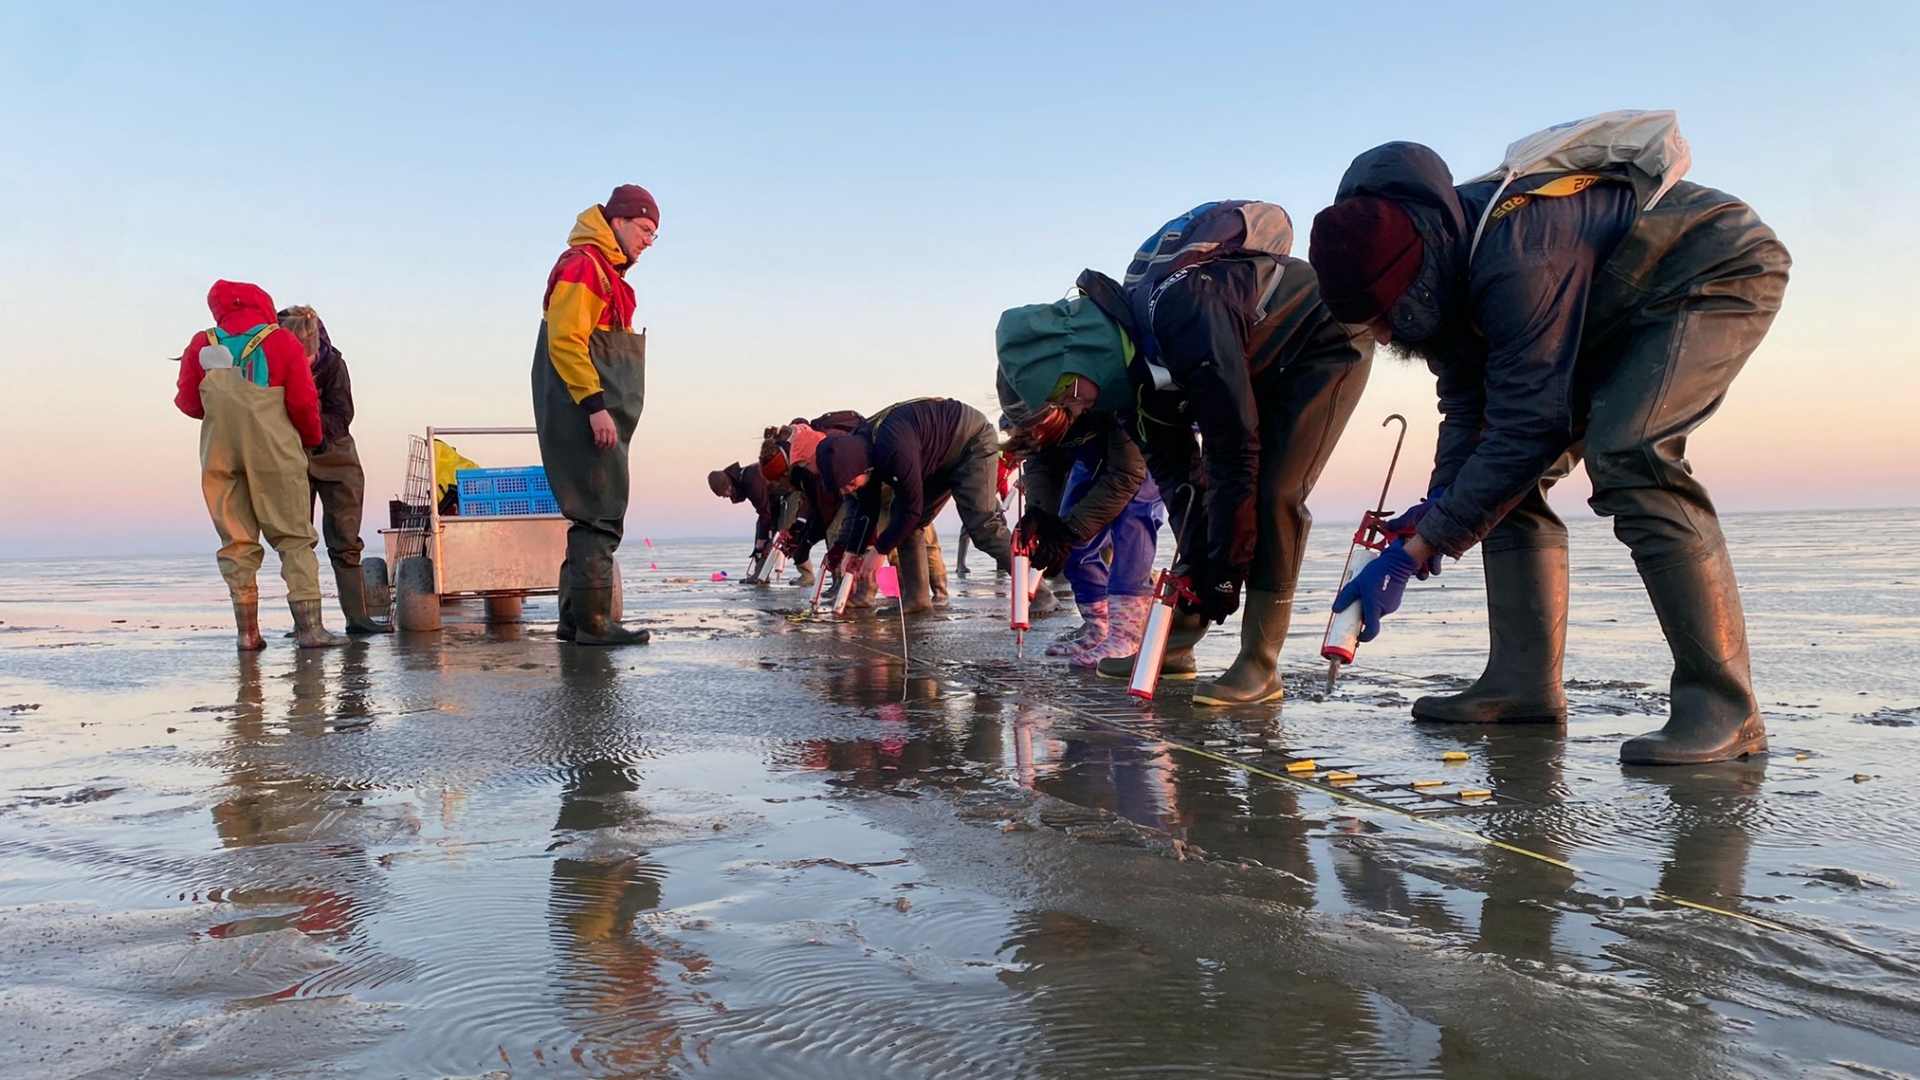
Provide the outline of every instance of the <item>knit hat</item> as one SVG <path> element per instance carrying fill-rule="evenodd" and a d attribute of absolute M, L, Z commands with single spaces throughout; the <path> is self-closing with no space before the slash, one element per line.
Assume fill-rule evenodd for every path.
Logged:
<path fill-rule="evenodd" d="M 715 496 L 732 498 L 734 492 L 734 481 L 726 470 L 715 470 L 708 473 L 709 486 Z"/>
<path fill-rule="evenodd" d="M 836 435 L 824 439 L 815 450 L 816 471 L 821 477 L 827 490 L 838 493 L 870 469 L 869 445 L 866 439 L 856 435 Z"/>
<path fill-rule="evenodd" d="M 603 214 L 609 222 L 617 218 L 645 218 L 654 222 L 657 227 L 659 220 L 659 211 L 653 196 L 645 188 L 632 184 L 616 187 L 604 205 Z"/>
<path fill-rule="evenodd" d="M 1318 280 L 1322 300 L 1336 319 L 1349 324 L 1368 323 L 1386 313 L 1416 280 L 1423 265 L 1424 245 L 1408 213 L 1391 200 L 1374 196 L 1352 196 L 1318 213 L 1312 226 L 1309 255 Z"/>

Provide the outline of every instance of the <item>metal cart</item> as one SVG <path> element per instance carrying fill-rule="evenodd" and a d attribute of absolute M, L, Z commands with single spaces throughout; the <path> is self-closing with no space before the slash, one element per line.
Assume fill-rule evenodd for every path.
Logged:
<path fill-rule="evenodd" d="M 405 632 L 432 632 L 442 629 L 442 602 L 471 598 L 484 599 L 489 622 L 518 621 L 525 596 L 557 594 L 558 570 L 565 556 L 568 520 L 558 513 L 475 516 L 441 515 L 435 476 L 435 440 L 439 435 L 462 436 L 533 435 L 533 427 L 427 427 L 424 439 L 411 436 L 405 502 L 425 512 L 397 527 L 380 530 L 392 576 L 389 589 L 384 566 L 368 567 L 369 593 L 383 599 L 390 595 L 395 628 Z M 620 615 L 621 593 L 616 565 L 614 615 Z"/>

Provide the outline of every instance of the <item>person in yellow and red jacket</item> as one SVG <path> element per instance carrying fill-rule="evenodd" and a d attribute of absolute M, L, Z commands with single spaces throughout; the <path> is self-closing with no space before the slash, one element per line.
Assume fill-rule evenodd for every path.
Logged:
<path fill-rule="evenodd" d="M 613 610 L 616 567 L 613 556 L 621 541 L 629 495 L 629 447 L 644 401 L 645 334 L 632 328 L 637 300 L 624 275 L 655 239 L 659 217 L 656 201 L 643 187 L 622 184 L 604 204 L 590 207 L 578 216 L 565 250 L 549 275 L 532 368 L 533 406 L 544 468 L 559 509 L 570 519 L 566 555 L 559 572 L 559 623 L 557 637 L 583 645 L 645 644 L 649 632 L 623 628 Z"/>

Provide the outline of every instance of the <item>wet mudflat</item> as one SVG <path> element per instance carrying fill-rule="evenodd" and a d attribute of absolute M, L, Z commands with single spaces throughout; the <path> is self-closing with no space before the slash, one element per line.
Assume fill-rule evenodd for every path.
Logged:
<path fill-rule="evenodd" d="M 949 611 L 913 624 L 904 667 L 897 621 L 806 622 L 801 591 L 699 581 L 738 548 L 663 547 L 659 571 L 628 575 L 628 612 L 655 629 L 653 646 L 605 653 L 555 643 L 551 601 L 529 603 L 526 625 L 486 626 L 478 605 L 451 607 L 448 630 L 301 656 L 278 640 L 257 660 L 234 657 L 212 559 L 0 562 L 0 1077 L 483 1076 L 1920 1076 L 1920 575 L 1888 581 L 1882 567 L 1920 565 L 1920 513 L 1730 517 L 1774 753 L 1746 764 L 1623 772 L 1618 741 L 1660 723 L 1666 667 L 1657 628 L 1624 554 L 1597 525 L 1575 526 L 1569 729 L 1443 730 L 1407 722 L 1409 701 L 1477 674 L 1485 643 L 1477 562 L 1466 560 L 1409 602 L 1327 701 L 1319 701 L 1319 596 L 1338 571 L 1338 528 L 1322 527 L 1286 655 L 1290 697 L 1282 709 L 1194 710 L 1174 683 L 1148 708 L 1036 654 L 1070 619 L 1044 620 L 1017 663 L 990 575 L 963 582 Z M 1491 790 L 1507 809 L 1443 814 L 1459 790 Z M 1234 635 L 1215 633 L 1200 649 L 1203 672 L 1226 664 Z"/>

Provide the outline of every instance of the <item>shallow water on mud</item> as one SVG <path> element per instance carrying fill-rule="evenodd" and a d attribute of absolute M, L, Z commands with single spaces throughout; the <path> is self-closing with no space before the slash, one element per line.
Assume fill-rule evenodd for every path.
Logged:
<path fill-rule="evenodd" d="M 450 605 L 447 630 L 300 655 L 275 636 L 289 621 L 269 597 L 265 655 L 236 658 L 212 559 L 0 561 L 0 1063 L 0 1077 L 485 1076 L 1690 1076 L 1920 1077 L 1920 572 L 1887 580 L 1885 566 L 1920 566 L 1920 512 L 1730 516 L 1772 755 L 1696 769 L 1622 770 L 1617 743 L 1661 723 L 1665 648 L 1626 555 L 1596 522 L 1575 525 L 1569 728 L 1448 731 L 1408 722 L 1408 703 L 1476 675 L 1486 650 L 1478 566 L 1471 557 L 1420 587 L 1325 701 L 1316 649 L 1343 536 L 1320 528 L 1284 660 L 1290 695 L 1283 707 L 1195 710 L 1172 682 L 1150 706 L 1036 654 L 1071 618 L 1043 619 L 1016 661 L 991 574 L 956 580 L 952 607 L 911 625 L 904 668 L 897 621 L 806 621 L 802 591 L 706 581 L 739 559 L 736 546 L 661 544 L 627 581 L 628 615 L 655 630 L 648 648 L 597 652 L 554 642 L 552 601 L 529 601 L 524 625 L 486 625 L 479 604 Z M 1444 798 L 1462 789 L 1492 790 L 1507 809 L 1461 813 Z M 1232 658 L 1232 626 L 1200 645 L 1203 672 Z M 1351 789 L 1314 780 L 1330 768 L 1362 776 Z M 1290 778 L 1283 763 L 1311 757 L 1319 770 Z"/>

